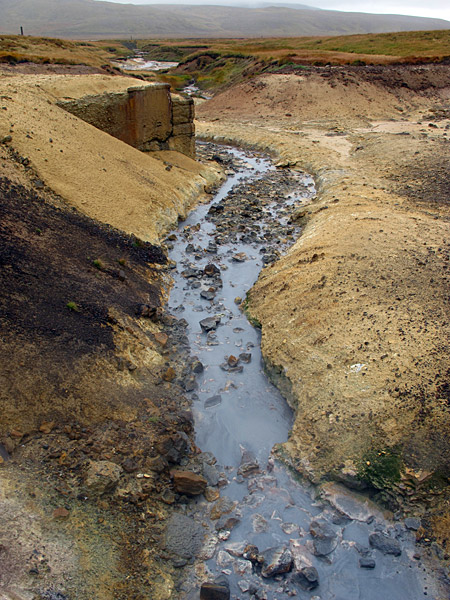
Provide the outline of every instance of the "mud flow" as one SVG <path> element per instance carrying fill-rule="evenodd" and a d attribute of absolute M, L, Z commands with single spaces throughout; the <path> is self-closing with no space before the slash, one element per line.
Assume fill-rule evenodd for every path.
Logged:
<path fill-rule="evenodd" d="M 198 598 L 201 582 L 211 582 L 210 589 L 202 591 L 205 598 L 226 598 L 229 590 L 232 598 L 282 599 L 293 597 L 329 600 L 379 600 L 384 597 L 405 600 L 433 597 L 433 582 L 427 573 L 415 546 L 415 531 L 420 525 L 414 518 L 390 523 L 369 501 L 336 484 L 328 484 L 320 492 L 295 478 L 272 454 L 273 446 L 287 440 L 293 417 L 291 408 L 265 375 L 260 349 L 260 330 L 245 317 L 245 297 L 264 265 L 271 265 L 302 234 L 296 216 L 315 194 L 313 181 L 308 175 L 275 167 L 268 158 L 236 149 L 202 144 L 198 152 L 225 165 L 228 178 L 209 205 L 200 205 L 167 240 L 171 259 L 177 263 L 168 307 L 175 316 L 185 319 L 192 354 L 196 356 L 196 377 L 184 381 L 195 412 L 196 442 L 202 453 L 196 462 L 203 461 L 203 473 L 210 486 L 221 486 L 220 498 L 192 500 L 179 508 L 184 519 L 173 520 L 169 534 L 182 539 L 181 547 L 188 547 L 192 542 L 188 528 L 180 532 L 186 517 L 207 526 L 208 533 L 202 548 L 195 553 L 196 560 L 180 591 L 180 598 Z M 194 558 L 179 549 L 181 567 Z"/>

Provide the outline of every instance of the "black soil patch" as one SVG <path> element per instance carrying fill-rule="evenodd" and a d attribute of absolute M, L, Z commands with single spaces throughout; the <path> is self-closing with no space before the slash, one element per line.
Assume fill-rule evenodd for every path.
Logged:
<path fill-rule="evenodd" d="M 114 348 L 109 313 L 112 308 L 129 315 L 134 315 L 139 304 L 160 306 L 158 285 L 148 283 L 146 279 L 149 264 L 165 264 L 166 258 L 160 248 L 140 241 L 94 221 L 72 210 L 59 209 L 43 201 L 35 194 L 2 178 L 0 184 L 0 321 L 3 334 L 24 335 L 33 342 L 48 340 L 59 346 L 62 353 L 73 357 L 91 351 L 93 347 Z"/>

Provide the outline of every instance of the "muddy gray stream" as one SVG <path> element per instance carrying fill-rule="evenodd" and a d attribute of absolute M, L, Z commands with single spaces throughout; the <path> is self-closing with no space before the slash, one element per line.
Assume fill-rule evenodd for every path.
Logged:
<path fill-rule="evenodd" d="M 290 407 L 265 375 L 260 349 L 260 332 L 247 321 L 239 305 L 264 265 L 273 261 L 301 234 L 300 229 L 290 217 L 295 209 L 309 202 L 315 193 L 312 179 L 304 174 L 274 167 L 268 158 L 231 148 L 204 145 L 202 153 L 213 154 L 226 165 L 228 178 L 209 204 L 197 207 L 169 238 L 170 258 L 177 263 L 168 309 L 179 319 L 185 319 L 191 351 L 199 360 L 195 382 L 189 380 L 186 387 L 193 403 L 197 444 L 203 453 L 197 463 L 212 486 L 221 485 L 221 499 L 213 504 L 200 497 L 183 507 L 182 513 L 197 523 L 210 524 L 205 545 L 196 551 L 197 561 L 204 564 L 205 572 L 200 578 L 188 577 L 180 590 L 180 598 L 199 598 L 199 582 L 225 576 L 232 598 L 283 599 L 293 597 L 329 600 L 411 600 L 425 597 L 436 598 L 432 577 L 428 574 L 415 543 L 415 530 L 420 524 L 414 520 L 387 522 L 379 509 L 337 484 L 332 484 L 319 496 L 314 488 L 298 482 L 286 468 L 271 456 L 272 447 L 287 440 L 293 417 Z M 222 598 L 225 584 L 219 582 L 215 597 Z M 180 550 L 180 566 L 191 556 Z M 189 547 L 191 532 L 187 526 L 185 544 Z"/>

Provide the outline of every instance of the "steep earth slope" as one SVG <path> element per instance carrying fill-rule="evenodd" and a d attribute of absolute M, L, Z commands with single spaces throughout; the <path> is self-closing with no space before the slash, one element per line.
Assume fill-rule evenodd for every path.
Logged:
<path fill-rule="evenodd" d="M 191 450 L 192 418 L 180 380 L 191 368 L 183 343 L 184 327 L 161 309 L 168 285 L 168 261 L 160 246 L 143 241 L 138 235 L 155 241 L 216 178 L 217 172 L 175 152 L 144 154 L 56 107 L 56 99 L 129 87 L 129 79 L 97 77 L 11 76 L 2 78 L 0 153 L 0 409 L 0 510 L 3 516 L 0 525 L 0 596 L 6 600 L 38 598 L 170 598 L 176 572 L 171 563 L 163 564 L 158 543 L 174 498 L 170 472 Z"/>
<path fill-rule="evenodd" d="M 277 154 L 280 164 L 304 168 L 315 176 L 318 193 L 315 201 L 302 203 L 291 217 L 304 223 L 303 234 L 293 248 L 278 263 L 264 270 L 249 297 L 249 311 L 262 327 L 262 344 L 269 371 L 296 408 L 296 419 L 291 438 L 280 452 L 287 453 L 297 469 L 317 481 L 324 477 L 335 477 L 357 486 L 362 480 L 394 507 L 404 505 L 410 511 L 428 516 L 428 523 L 442 543 L 447 544 L 449 453 L 448 341 L 449 337 L 449 180 L 448 176 L 450 75 L 448 67 L 406 68 L 317 69 L 307 76 L 270 75 L 253 79 L 199 106 L 199 133 L 206 137 L 253 145 Z"/>
<path fill-rule="evenodd" d="M 2 109 L 0 115 L 0 139 L 4 139 L 11 152 L 29 163 L 40 182 L 53 190 L 71 205 L 88 215 L 147 240 L 156 241 L 161 233 L 180 216 L 214 179 L 214 173 L 209 169 L 201 166 L 193 160 L 176 153 L 154 155 L 140 152 L 77 118 L 55 105 L 59 99 L 70 99 L 104 92 L 123 91 L 130 87 L 130 78 L 99 75 L 24 75 L 20 77 L 4 75 L 1 79 L 2 91 Z"/>

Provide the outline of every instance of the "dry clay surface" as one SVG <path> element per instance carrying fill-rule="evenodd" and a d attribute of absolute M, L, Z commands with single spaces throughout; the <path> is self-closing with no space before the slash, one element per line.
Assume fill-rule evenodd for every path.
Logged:
<path fill-rule="evenodd" d="M 405 70 L 405 86 L 373 83 L 353 72 L 329 69 L 306 78 L 293 75 L 265 75 L 224 93 L 199 107 L 198 133 L 205 137 L 252 145 L 276 154 L 280 167 L 288 165 L 307 170 L 316 177 L 317 199 L 300 203 L 296 217 L 305 224 L 300 239 L 280 261 L 264 269 L 250 296 L 250 312 L 262 325 L 262 348 L 269 367 L 297 409 L 291 438 L 285 445 L 296 467 L 316 481 L 331 473 L 339 477 L 370 465 L 369 456 L 398 451 L 405 463 L 401 482 L 387 482 L 394 486 L 393 495 L 422 500 L 413 511 L 444 516 L 448 511 L 447 501 L 426 487 L 433 480 L 446 488 L 450 464 L 449 427 L 450 423 L 449 364 L 450 205 L 449 146 L 449 67 L 430 72 Z M 444 518 L 436 528 L 438 537 L 445 538 Z"/>
<path fill-rule="evenodd" d="M 77 118 L 55 105 L 59 99 L 70 99 L 103 92 L 124 91 L 135 84 L 134 79 L 96 74 L 92 75 L 57 75 L 53 74 L 17 75 L 0 75 L 1 94 L 0 109 L 0 139 L 11 137 L 8 146 L 20 161 L 28 161 L 38 179 L 58 194 L 68 203 L 91 217 L 153 242 L 176 221 L 216 178 L 214 171 L 178 153 L 168 152 L 159 153 L 158 158 L 140 152 Z M 173 168 L 165 170 L 171 164 Z"/>

